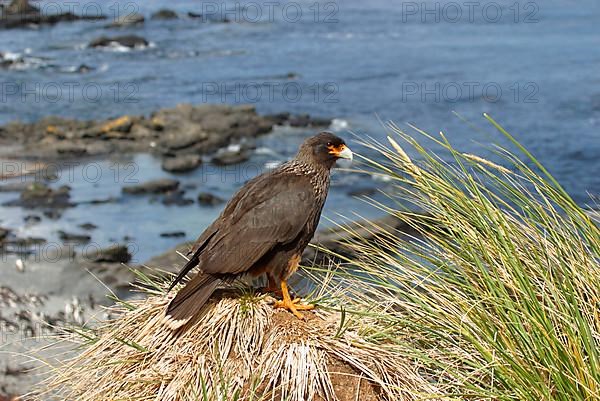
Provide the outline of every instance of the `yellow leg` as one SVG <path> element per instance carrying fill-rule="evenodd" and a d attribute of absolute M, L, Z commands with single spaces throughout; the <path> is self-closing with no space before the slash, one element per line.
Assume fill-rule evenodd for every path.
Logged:
<path fill-rule="evenodd" d="M 297 310 L 311 310 L 316 307 L 313 305 L 305 305 L 297 304 L 300 302 L 300 298 L 293 300 L 290 297 L 286 281 L 282 279 L 281 284 L 281 288 L 283 296 L 283 300 L 275 302 L 275 308 L 284 308 L 288 310 L 294 314 L 298 319 L 303 319 L 303 315 Z"/>

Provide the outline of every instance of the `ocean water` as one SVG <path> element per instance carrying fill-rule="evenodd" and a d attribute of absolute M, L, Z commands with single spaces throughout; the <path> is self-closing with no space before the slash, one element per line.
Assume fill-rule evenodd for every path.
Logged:
<path fill-rule="evenodd" d="M 600 4 L 595 0 L 482 1 L 478 2 L 428 1 L 225 1 L 85 1 L 69 2 L 43 1 L 38 4 L 47 12 L 58 10 L 92 14 L 100 10 L 111 18 L 137 11 L 147 17 L 160 8 L 171 8 L 183 16 L 177 20 L 147 20 L 144 26 L 106 30 L 107 21 L 65 23 L 50 27 L 0 31 L 0 52 L 11 58 L 22 58 L 24 62 L 12 69 L 1 70 L 0 124 L 13 120 L 34 121 L 46 115 L 60 115 L 85 119 L 107 118 L 124 114 L 142 114 L 180 103 L 253 103 L 260 113 L 291 112 L 336 118 L 333 128 L 358 152 L 374 156 L 355 142 L 368 136 L 382 141 L 386 134 L 381 122 L 391 120 L 402 126 L 409 122 L 432 133 L 443 132 L 455 146 L 464 151 L 494 158 L 486 146 L 495 143 L 506 145 L 506 141 L 482 119 L 482 113 L 489 113 L 541 160 L 580 204 L 591 204 L 590 197 L 600 195 Z M 90 221 L 100 226 L 91 235 L 101 245 L 130 236 L 139 244 L 138 259 L 143 260 L 177 243 L 180 239 L 157 238 L 160 231 L 183 230 L 191 240 L 217 215 L 221 208 L 168 207 L 144 198 L 127 198 L 113 204 L 67 209 L 62 219 L 24 227 L 22 219 L 28 212 L 14 208 L 0 208 L 0 224 L 20 230 L 21 235 L 40 235 L 51 239 L 57 229 Z M 376 187 L 382 184 L 350 173 L 337 172 L 324 216 L 338 221 L 338 214 L 375 216 L 377 212 L 348 194 L 358 189 Z M 309 130 L 283 130 L 259 140 L 260 150 L 249 163 L 262 168 L 291 157 L 300 141 L 313 132 Z M 61 177 L 55 184 L 71 184 L 74 199 L 102 198 L 112 194 L 118 197 L 123 183 L 107 174 L 97 182 Z M 202 171 L 181 177 L 184 183 L 197 185 L 188 195 L 206 189 L 226 199 L 248 178 L 241 176 L 201 183 Z M 133 34 L 146 38 L 151 44 L 142 49 L 91 49 L 86 46 L 94 37 Z M 136 178 L 140 180 L 169 175 L 160 170 L 160 161 L 144 155 L 126 159 L 139 167 Z M 99 162 L 106 173 L 123 158 Z M 203 19 L 187 18 L 188 11 L 205 14 Z M 0 201 L 13 199 L 16 194 L 0 194 Z M 76 72 L 81 65 L 91 68 L 87 73 Z M 213 22 L 226 17 L 231 23 Z"/>

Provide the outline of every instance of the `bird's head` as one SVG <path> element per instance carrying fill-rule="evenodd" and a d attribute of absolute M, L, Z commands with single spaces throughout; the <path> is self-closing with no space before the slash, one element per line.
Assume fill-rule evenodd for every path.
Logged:
<path fill-rule="evenodd" d="M 353 157 L 352 151 L 348 148 L 343 140 L 332 133 L 325 131 L 309 138 L 301 145 L 298 157 L 305 161 L 319 165 L 328 168 L 332 168 L 336 161 L 340 159 L 347 159 L 351 161 Z"/>

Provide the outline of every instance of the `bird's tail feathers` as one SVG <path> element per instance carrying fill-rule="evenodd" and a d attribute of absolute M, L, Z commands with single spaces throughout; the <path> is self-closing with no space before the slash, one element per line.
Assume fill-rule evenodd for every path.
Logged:
<path fill-rule="evenodd" d="M 221 279 L 212 275 L 199 273 L 182 288 L 168 305 L 164 321 L 166 326 L 173 330 L 183 326 L 196 316 L 214 292 L 221 282 Z"/>

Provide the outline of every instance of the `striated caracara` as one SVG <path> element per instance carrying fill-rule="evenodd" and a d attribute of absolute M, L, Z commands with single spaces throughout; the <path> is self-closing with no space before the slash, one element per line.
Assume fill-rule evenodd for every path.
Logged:
<path fill-rule="evenodd" d="M 315 232 L 329 188 L 330 170 L 339 158 L 352 159 L 352 153 L 343 140 L 329 132 L 322 132 L 304 141 L 295 158 L 273 170 L 256 177 L 243 186 L 230 200 L 221 214 L 200 236 L 188 254 L 189 260 L 172 283 L 171 289 L 196 267 L 200 270 L 176 295 L 169 305 L 166 313 L 172 327 L 180 327 L 197 314 L 221 282 L 230 282 L 240 276 L 247 274 L 254 276 L 266 273 L 269 283 L 269 291 L 277 290 L 279 281 L 283 300 L 276 303 L 276 307 L 288 309 L 298 318 L 302 318 L 299 310 L 313 309 L 313 305 L 303 305 L 290 298 L 286 281 L 296 270 L 302 254 Z"/>

